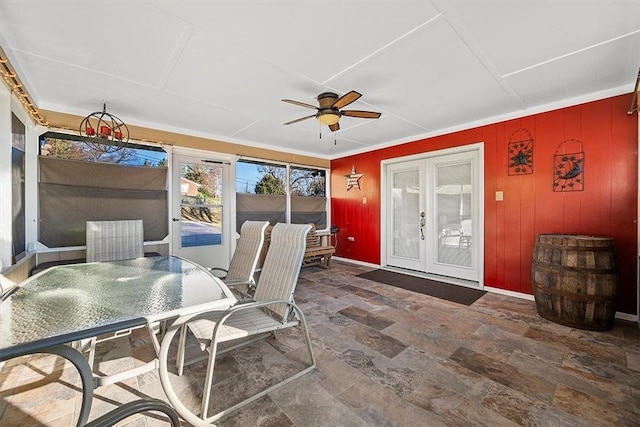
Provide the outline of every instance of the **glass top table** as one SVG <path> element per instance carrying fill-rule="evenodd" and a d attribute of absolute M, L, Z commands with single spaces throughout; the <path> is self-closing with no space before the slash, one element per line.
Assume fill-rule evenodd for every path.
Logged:
<path fill-rule="evenodd" d="M 57 353 L 72 361 L 84 376 L 91 375 L 91 370 L 86 362 L 69 353 L 71 348 L 62 344 L 124 329 L 148 325 L 154 322 L 193 315 L 203 311 L 224 310 L 236 303 L 236 299 L 226 285 L 203 267 L 178 257 L 166 256 L 142 258 L 120 261 L 101 262 L 56 266 L 36 274 L 5 294 L 0 303 L 0 361 L 23 355 L 57 349 Z"/>

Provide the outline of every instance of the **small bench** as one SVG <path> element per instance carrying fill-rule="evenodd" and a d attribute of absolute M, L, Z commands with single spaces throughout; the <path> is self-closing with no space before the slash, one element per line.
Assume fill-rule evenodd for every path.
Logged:
<path fill-rule="evenodd" d="M 332 255 L 335 253 L 335 247 L 328 245 L 323 246 L 321 236 L 318 236 L 316 232 L 315 226 L 312 225 L 312 228 L 307 235 L 306 242 L 306 248 L 303 260 L 303 266 L 311 266 L 316 265 L 325 268 L 329 268 Z"/>
<path fill-rule="evenodd" d="M 329 268 L 332 255 L 335 253 L 335 246 L 323 245 L 321 236 L 317 235 L 315 225 L 312 224 L 312 228 L 307 235 L 306 242 L 306 248 L 302 265 L 303 267 L 310 266 L 318 266 L 324 268 Z M 260 260 L 260 265 L 262 265 L 269 245 L 272 226 L 270 224 L 265 231 L 265 239 Z"/>

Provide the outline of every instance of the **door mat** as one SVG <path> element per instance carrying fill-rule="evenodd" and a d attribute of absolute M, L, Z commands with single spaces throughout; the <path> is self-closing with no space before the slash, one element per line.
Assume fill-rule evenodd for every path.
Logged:
<path fill-rule="evenodd" d="M 487 292 L 458 285 L 441 282 L 433 280 L 385 270 L 379 269 L 359 274 L 356 276 L 366 279 L 431 296 L 445 300 L 469 306 L 482 296 Z"/>

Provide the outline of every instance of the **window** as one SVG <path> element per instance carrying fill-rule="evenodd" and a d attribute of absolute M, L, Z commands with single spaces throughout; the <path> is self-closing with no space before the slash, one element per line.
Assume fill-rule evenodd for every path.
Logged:
<path fill-rule="evenodd" d="M 22 256 L 26 250 L 25 245 L 25 126 L 12 112 L 12 262 L 14 262 Z"/>
<path fill-rule="evenodd" d="M 323 229 L 327 227 L 326 192 L 326 170 L 298 167 L 291 166 L 290 171 L 291 215 L 291 223 L 314 223 L 317 229 Z"/>
<path fill-rule="evenodd" d="M 40 137 L 38 198 L 39 204 L 39 241 L 48 247 L 85 246 L 86 220 L 112 220 L 143 219 L 145 241 L 160 241 L 168 234 L 167 177 L 168 155 L 161 148 L 132 144 L 114 152 L 86 145 L 79 137 L 49 132 Z"/>
<path fill-rule="evenodd" d="M 279 222 L 304 223 L 314 223 L 317 229 L 323 229 L 327 227 L 326 170 L 315 168 L 246 160 L 236 162 L 236 222 L 237 232 L 245 220 L 267 220 L 272 224 Z"/>

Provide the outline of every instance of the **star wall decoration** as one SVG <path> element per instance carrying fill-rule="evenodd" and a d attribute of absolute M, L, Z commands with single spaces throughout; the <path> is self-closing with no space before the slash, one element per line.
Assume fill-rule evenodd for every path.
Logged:
<path fill-rule="evenodd" d="M 533 174 L 533 139 L 529 131 L 525 129 L 520 129 L 512 133 L 508 143 L 508 175 L 514 175 Z"/>
<path fill-rule="evenodd" d="M 352 188 L 356 188 L 360 190 L 359 180 L 361 179 L 364 174 L 360 174 L 356 173 L 355 164 L 352 168 L 350 175 L 345 175 L 345 176 L 347 180 L 347 191 L 348 191 Z"/>

